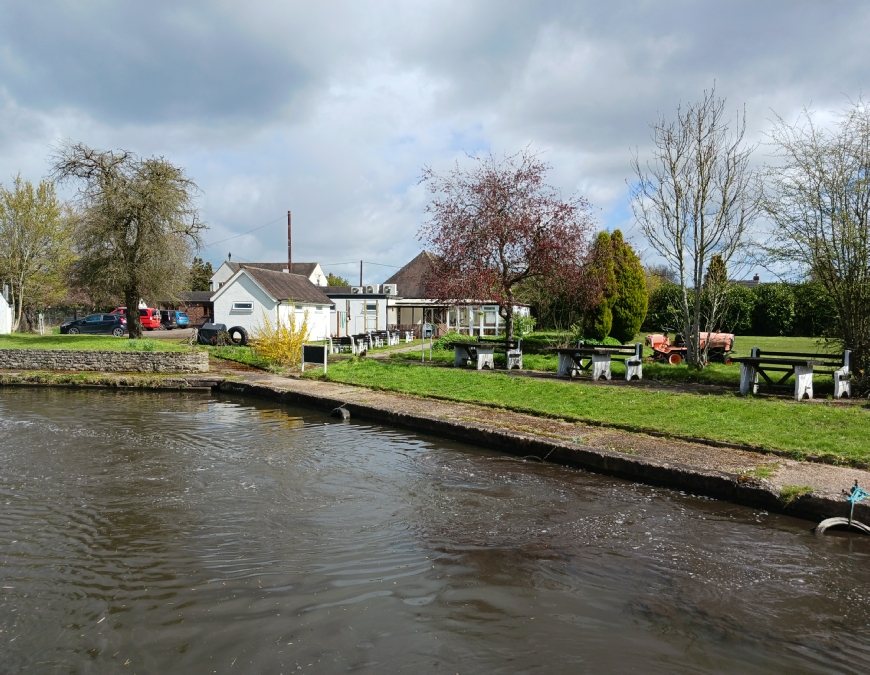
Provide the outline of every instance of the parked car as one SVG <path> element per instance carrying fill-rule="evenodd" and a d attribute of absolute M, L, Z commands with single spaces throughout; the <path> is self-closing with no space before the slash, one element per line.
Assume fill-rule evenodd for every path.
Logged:
<path fill-rule="evenodd" d="M 102 334 L 113 335 L 116 337 L 123 337 L 128 331 L 125 317 L 118 314 L 93 314 L 80 319 L 72 319 L 67 321 L 60 326 L 60 330 L 61 334 L 75 335 L 80 334 Z"/>
<path fill-rule="evenodd" d="M 185 312 L 173 310 L 160 310 L 162 328 L 169 330 L 175 328 L 186 328 L 190 326 L 190 321 Z"/>
<path fill-rule="evenodd" d="M 161 328 L 161 323 L 160 310 L 151 308 L 140 308 L 139 311 L 140 320 L 143 328 L 147 330 L 153 330 Z M 113 310 L 112 314 L 126 315 L 126 307 L 118 307 Z"/>

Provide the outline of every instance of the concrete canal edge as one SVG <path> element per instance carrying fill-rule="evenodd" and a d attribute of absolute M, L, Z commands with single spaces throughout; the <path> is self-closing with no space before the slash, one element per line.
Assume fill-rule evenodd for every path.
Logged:
<path fill-rule="evenodd" d="M 661 461 L 488 425 L 393 410 L 380 406 L 298 391 L 275 388 L 266 385 L 223 380 L 215 388 L 224 393 L 249 396 L 328 411 L 342 406 L 355 418 L 403 428 L 484 447 L 515 456 L 530 458 L 657 486 L 664 487 L 818 522 L 827 518 L 846 515 L 848 505 L 842 495 L 819 491 L 798 495 L 786 503 L 772 485 L 764 480 L 672 462 Z M 860 520 L 870 523 L 870 507 L 863 502 L 856 505 L 854 516 Z"/>

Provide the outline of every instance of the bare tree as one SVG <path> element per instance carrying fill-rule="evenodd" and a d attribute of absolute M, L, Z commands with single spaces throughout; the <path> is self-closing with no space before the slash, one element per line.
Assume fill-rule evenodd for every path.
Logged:
<path fill-rule="evenodd" d="M 774 229 L 769 252 L 779 261 L 792 264 L 823 285 L 836 310 L 838 321 L 831 332 L 841 345 L 853 351 L 853 369 L 865 372 L 870 365 L 870 110 L 861 98 L 836 116 L 833 128 L 821 128 L 814 123 L 812 113 L 805 109 L 797 121 L 790 125 L 778 116 L 769 135 L 780 163 L 767 169 L 765 208 Z"/>
<path fill-rule="evenodd" d="M 750 226 L 760 211 L 760 194 L 757 174 L 748 164 L 754 146 L 744 145 L 746 123 L 745 112 L 738 119 L 737 130 L 731 131 L 724 115 L 725 100 L 717 98 L 714 89 L 704 93 L 702 100 L 685 108 L 678 106 L 676 121 L 667 121 L 663 116 L 652 125 L 653 159 L 643 165 L 636 152 L 631 159 L 637 182 L 632 186 L 632 207 L 636 218 L 655 251 L 676 271 L 682 294 L 682 323 L 688 349 L 687 362 L 700 367 L 707 363 L 706 349 L 700 350 L 700 331 L 715 329 L 722 307 L 716 312 L 704 311 L 701 298 L 706 271 L 712 257 L 717 254 L 727 266 L 742 249 Z"/>
<path fill-rule="evenodd" d="M 161 157 L 141 158 L 128 151 L 98 151 L 80 143 L 67 143 L 59 148 L 54 163 L 54 176 L 59 180 L 75 181 L 80 185 L 78 200 L 82 211 L 75 235 L 79 258 L 74 269 L 78 282 L 95 297 L 123 297 L 126 304 L 129 334 L 131 338 L 141 337 L 142 328 L 137 309 L 140 299 L 146 297 L 171 299 L 186 286 L 191 248 L 200 244 L 200 234 L 206 226 L 200 221 L 194 199 L 198 189 L 182 168 L 173 165 Z"/>

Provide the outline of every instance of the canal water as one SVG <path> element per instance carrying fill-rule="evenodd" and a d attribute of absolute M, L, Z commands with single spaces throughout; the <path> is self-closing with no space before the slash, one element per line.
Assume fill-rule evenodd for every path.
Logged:
<path fill-rule="evenodd" d="M 0 391 L 0 673 L 688 673 L 790 673 L 867 672 L 870 651 L 870 541 L 845 537 L 816 538 L 808 522 L 551 465 L 518 460 L 495 452 L 357 421 L 337 422 L 317 412 L 224 396 L 6 388 Z"/>

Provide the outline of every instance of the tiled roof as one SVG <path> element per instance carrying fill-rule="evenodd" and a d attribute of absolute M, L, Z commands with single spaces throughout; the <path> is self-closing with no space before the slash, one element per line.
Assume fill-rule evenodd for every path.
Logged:
<path fill-rule="evenodd" d="M 245 265 L 244 269 L 273 297 L 279 300 L 294 300 L 300 302 L 315 304 L 332 305 L 332 301 L 320 291 L 318 286 L 314 285 L 307 276 L 263 269 Z"/>
<path fill-rule="evenodd" d="M 201 303 L 210 302 L 212 293 L 211 291 L 196 291 L 192 292 L 184 292 L 178 293 L 178 299 L 184 302 L 193 303 Z"/>
<path fill-rule="evenodd" d="M 248 263 L 239 263 L 227 261 L 227 265 L 235 272 L 242 268 L 255 268 L 281 272 L 287 268 L 287 262 L 268 262 L 262 263 L 258 262 Z M 314 262 L 303 262 L 299 263 L 293 263 L 292 273 L 298 275 L 310 277 L 316 268 L 318 263 Z"/>
<path fill-rule="evenodd" d="M 390 284 L 396 284 L 398 296 L 406 298 L 426 298 L 425 283 L 425 277 L 433 266 L 434 257 L 432 253 L 424 250 L 406 265 L 383 283 Z"/>

